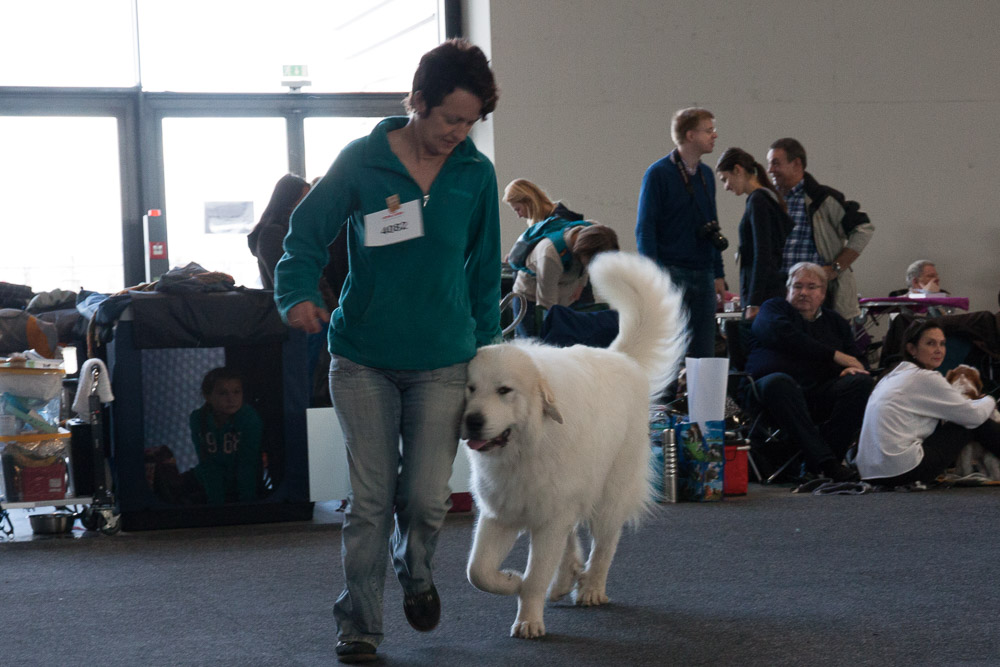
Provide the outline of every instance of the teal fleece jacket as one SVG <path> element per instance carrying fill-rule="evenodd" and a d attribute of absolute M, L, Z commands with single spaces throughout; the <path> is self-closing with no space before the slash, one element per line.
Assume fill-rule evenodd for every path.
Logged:
<path fill-rule="evenodd" d="M 284 245 L 285 252 L 275 270 L 275 299 L 284 320 L 290 308 L 306 299 L 323 308 L 318 286 L 320 274 L 328 258 L 327 248 L 344 224 L 348 224 L 349 273 L 329 328 L 329 351 L 365 366 L 398 370 L 430 370 L 470 360 L 478 347 L 497 341 L 500 336 L 500 253 L 499 198 L 494 167 L 468 138 L 454 149 L 434 181 L 425 201 L 421 189 L 390 149 L 386 133 L 405 126 L 407 117 L 393 117 L 381 121 L 369 136 L 355 140 L 342 151 L 329 170 L 293 212 Z M 423 237 L 384 246 L 365 246 L 365 215 L 387 209 L 387 199 L 396 194 L 401 202 L 422 201 Z"/>
<path fill-rule="evenodd" d="M 220 426 L 216 424 L 209 407 L 203 406 L 193 411 L 188 418 L 192 439 L 200 462 L 194 469 L 195 474 L 205 491 L 208 503 L 217 505 L 226 502 L 249 502 L 257 499 L 257 487 L 262 475 L 262 459 L 261 454 L 263 426 L 260 416 L 252 406 L 244 405 L 233 416 Z"/>

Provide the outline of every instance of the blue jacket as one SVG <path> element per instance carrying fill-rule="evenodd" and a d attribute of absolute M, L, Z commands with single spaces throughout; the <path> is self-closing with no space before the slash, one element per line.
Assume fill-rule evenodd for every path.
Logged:
<path fill-rule="evenodd" d="M 833 310 L 823 307 L 815 320 L 807 321 L 785 298 L 773 298 L 764 302 L 753 322 L 748 343 L 748 356 L 745 371 L 755 378 L 779 372 L 788 374 L 804 387 L 837 378 L 844 368 L 832 361 L 836 350 L 857 357 L 856 343 L 849 323 Z"/>
<path fill-rule="evenodd" d="M 675 162 L 670 157 L 680 160 L 676 150 L 649 166 L 643 178 L 639 199 L 635 234 L 639 253 L 654 260 L 660 265 L 712 271 L 715 278 L 725 277 L 721 253 L 706 239 L 698 238 L 697 230 L 710 220 L 718 220 L 715 198 L 715 181 L 711 168 L 699 162 L 698 172 L 689 179 L 695 196 L 689 194 Z"/>
<path fill-rule="evenodd" d="M 401 203 L 423 200 L 422 190 L 388 146 L 387 132 L 404 127 L 408 118 L 396 117 L 383 120 L 370 134 L 347 145 L 325 175 L 293 212 L 284 245 L 285 253 L 275 270 L 275 298 L 283 319 L 291 307 L 305 300 L 324 307 L 318 287 L 320 273 L 328 258 L 327 248 L 345 223 L 348 227 L 349 272 L 329 329 L 329 351 L 365 366 L 398 370 L 430 370 L 470 360 L 478 347 L 500 339 L 500 259 L 499 197 L 494 167 L 469 138 L 455 148 L 440 170 L 422 207 L 423 237 L 385 246 L 365 246 L 365 215 L 387 209 L 387 198 L 397 194 Z"/>

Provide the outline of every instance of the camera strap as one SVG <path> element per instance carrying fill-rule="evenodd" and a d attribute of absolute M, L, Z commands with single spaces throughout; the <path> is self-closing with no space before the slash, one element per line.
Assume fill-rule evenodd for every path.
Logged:
<path fill-rule="evenodd" d="M 694 206 L 702 217 L 705 224 L 711 221 L 704 214 L 696 199 L 690 176 L 685 168 L 683 158 L 679 155 L 679 150 L 675 149 L 673 152 L 673 161 L 677 169 Z M 703 173 L 697 166 L 696 171 L 702 183 L 706 196 L 708 193 L 708 187 Z"/>

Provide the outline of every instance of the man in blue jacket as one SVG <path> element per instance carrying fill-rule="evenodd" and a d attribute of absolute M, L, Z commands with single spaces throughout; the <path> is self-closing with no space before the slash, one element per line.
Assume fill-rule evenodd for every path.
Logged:
<path fill-rule="evenodd" d="M 764 409 L 772 422 L 789 436 L 788 440 L 801 448 L 808 469 L 838 481 L 846 481 L 855 476 L 841 462 L 860 429 L 868 397 L 874 384 L 864 365 L 856 356 L 855 340 L 849 323 L 832 309 L 823 306 L 827 287 L 826 273 L 821 265 L 801 261 L 792 267 L 787 282 L 788 291 L 785 299 L 773 298 L 764 302 L 752 325 L 745 370 L 756 380 L 757 398 L 749 391 L 744 390 L 744 403 Z"/>
<path fill-rule="evenodd" d="M 713 152 L 717 134 L 712 113 L 703 108 L 688 108 L 675 112 L 670 131 L 677 148 L 650 166 L 645 173 L 640 192 L 635 233 L 639 253 L 651 258 L 667 270 L 675 284 L 683 288 L 685 305 L 689 313 L 690 339 L 687 356 L 699 358 L 714 356 L 716 299 L 726 290 L 721 252 L 727 243 L 718 231 L 714 176 L 711 168 L 701 162 L 701 156 Z"/>

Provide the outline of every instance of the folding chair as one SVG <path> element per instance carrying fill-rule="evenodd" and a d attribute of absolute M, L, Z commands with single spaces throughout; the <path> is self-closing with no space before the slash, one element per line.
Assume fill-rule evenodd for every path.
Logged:
<path fill-rule="evenodd" d="M 514 336 L 515 329 L 525 316 L 527 301 L 522 295 L 511 292 L 502 298 L 500 303 L 501 319 L 502 324 L 509 319 L 510 321 L 502 328 L 502 336 L 504 340 L 508 340 Z M 510 309 L 518 314 L 507 316 L 506 311 Z M 518 301 L 519 307 L 515 310 L 513 307 L 513 301 Z"/>
<path fill-rule="evenodd" d="M 728 320 L 723 324 L 730 364 L 728 393 L 742 412 L 734 417 L 734 428 L 738 437 L 751 446 L 748 455 L 748 462 L 757 481 L 762 484 L 772 484 L 788 471 L 793 477 L 801 477 L 789 470 L 794 465 L 802 466 L 802 452 L 798 448 L 786 459 L 788 444 L 784 439 L 782 431 L 768 422 L 766 410 L 757 407 L 763 404 L 754 378 L 744 371 L 747 358 L 751 320 Z M 778 457 L 783 463 L 773 469 L 761 470 L 763 461 L 758 462 L 755 451 L 760 458 L 768 459 L 769 455 Z M 748 388 L 755 405 L 746 405 L 741 400 L 744 386 Z"/>

